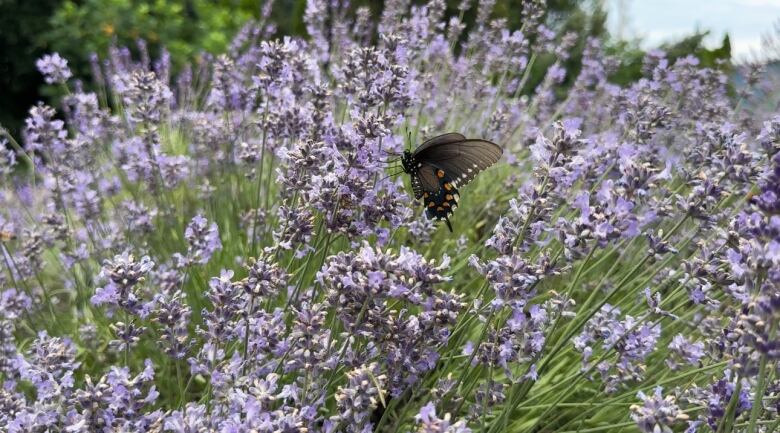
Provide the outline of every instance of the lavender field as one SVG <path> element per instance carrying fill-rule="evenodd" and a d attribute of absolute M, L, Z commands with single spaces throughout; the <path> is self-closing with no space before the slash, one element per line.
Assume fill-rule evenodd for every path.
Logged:
<path fill-rule="evenodd" d="M 740 67 L 747 84 L 736 89 L 724 70 L 703 68 L 695 57 L 672 58 L 654 49 L 642 60 L 643 79 L 621 86 L 608 79 L 618 64 L 597 39 L 547 27 L 541 1 L 524 11 L 522 30 L 510 31 L 502 19 L 490 19 L 491 1 L 475 4 L 477 27 L 464 35 L 463 15 L 447 18 L 442 0 L 415 7 L 404 1 L 387 2 L 375 32 L 365 10 L 354 18 L 332 13 L 325 0 L 309 0 L 305 14 L 307 37 L 274 38 L 271 21 L 250 22 L 233 40 L 229 49 L 174 72 L 169 58 L 117 47 L 106 57 L 92 57 L 91 87 L 55 52 L 36 63 L 49 86 L 65 94 L 60 100 L 31 107 L 21 135 L 1 132 L 0 161 L 0 432 L 176 432 L 180 433 L 393 432 L 771 432 L 780 429 L 780 112 L 777 105 L 778 82 L 758 64 Z M 397 156 L 445 131 L 493 141 L 503 149 L 503 159 L 460 188 L 460 205 L 450 219 L 453 229 L 427 219 Z M 570 76 L 571 49 L 580 42 L 586 45 L 581 65 Z M 548 65 L 538 86 L 529 79 L 534 68 Z"/>

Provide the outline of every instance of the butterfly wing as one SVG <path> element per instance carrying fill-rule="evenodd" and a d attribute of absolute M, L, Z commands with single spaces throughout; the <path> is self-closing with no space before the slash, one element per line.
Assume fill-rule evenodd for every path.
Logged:
<path fill-rule="evenodd" d="M 454 209 L 457 207 L 458 193 L 455 182 L 445 171 L 439 168 L 431 168 L 430 172 L 437 181 L 437 187 L 435 190 L 425 191 L 423 195 L 426 212 L 426 216 L 430 219 L 447 220 L 449 215 L 453 213 Z"/>
<path fill-rule="evenodd" d="M 428 164 L 441 169 L 453 180 L 462 186 L 468 184 L 480 172 L 497 162 L 502 154 L 502 149 L 494 143 L 485 140 L 475 139 L 465 139 L 457 141 L 438 141 L 425 147 L 421 146 L 414 153 L 415 159 L 424 165 Z"/>
<path fill-rule="evenodd" d="M 440 145 L 446 144 L 455 143 L 466 140 L 466 137 L 459 133 L 450 132 L 432 138 L 424 142 L 415 150 L 415 154 L 418 154 L 428 148 L 433 147 Z"/>
<path fill-rule="evenodd" d="M 415 195 L 415 199 L 420 199 L 426 192 L 433 193 L 439 189 L 439 179 L 435 176 L 436 168 L 427 163 L 419 163 L 417 169 L 411 174 L 411 183 Z"/>

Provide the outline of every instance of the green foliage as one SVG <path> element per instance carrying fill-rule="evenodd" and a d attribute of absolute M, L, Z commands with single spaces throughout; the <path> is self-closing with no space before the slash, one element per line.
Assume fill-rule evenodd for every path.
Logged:
<path fill-rule="evenodd" d="M 731 67 L 731 46 L 728 34 L 724 36 L 719 48 L 709 49 L 703 46 L 703 39 L 709 35 L 708 31 L 703 32 L 699 31 L 678 41 L 665 43 L 659 48 L 666 52 L 668 58 L 671 64 L 678 59 L 691 55 L 697 58 L 702 66 L 712 68 L 730 71 Z M 609 45 L 608 53 L 618 56 L 621 62 L 620 67 L 611 78 L 613 82 L 623 85 L 638 80 L 642 75 L 642 63 L 646 52 L 640 48 L 640 40 L 613 40 Z"/>
<path fill-rule="evenodd" d="M 560 0 L 551 2 L 559 5 L 559 9 L 551 9 L 559 22 L 561 29 L 558 33 L 562 35 L 568 33 L 578 34 L 577 42 L 570 52 L 570 56 L 564 65 L 567 71 L 564 87 L 568 88 L 579 74 L 582 64 L 582 57 L 588 38 L 608 39 L 609 35 L 606 27 L 607 13 L 598 3 L 589 11 L 579 6 L 577 2 Z M 551 54 L 544 58 L 538 59 L 529 81 L 531 85 L 528 89 L 533 89 L 544 79 L 544 75 L 549 67 L 555 60 Z"/>
<path fill-rule="evenodd" d="M 68 58 L 81 60 L 80 67 L 84 68 L 86 58 L 89 53 L 105 53 L 111 45 L 134 47 L 140 38 L 149 44 L 150 51 L 155 52 L 163 46 L 169 50 L 174 65 L 180 65 L 190 60 L 202 51 L 215 52 L 223 51 L 236 31 L 247 21 L 260 12 L 254 2 L 238 0 L 183 0 L 170 2 L 162 0 L 89 0 L 79 1 L 67 0 L 58 9 L 51 19 L 52 30 L 41 37 L 53 49 Z"/>
<path fill-rule="evenodd" d="M 18 137 L 28 109 L 38 101 L 51 99 L 51 92 L 41 93 L 43 81 L 35 66 L 35 60 L 50 52 L 58 52 L 69 61 L 69 65 L 76 76 L 89 77 L 89 55 L 94 52 L 104 56 L 111 45 L 135 48 L 138 39 L 145 40 L 154 58 L 163 45 L 170 52 L 174 68 L 190 62 L 203 51 L 214 53 L 223 52 L 238 29 L 249 20 L 259 16 L 262 3 L 249 0 L 19 0 L 0 0 L 0 123 Z"/>

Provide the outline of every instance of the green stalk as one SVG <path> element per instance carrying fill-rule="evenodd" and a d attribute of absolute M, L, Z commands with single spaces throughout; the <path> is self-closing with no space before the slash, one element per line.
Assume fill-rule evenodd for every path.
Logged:
<path fill-rule="evenodd" d="M 724 361 L 719 363 L 713 364 L 686 372 L 674 377 L 647 385 L 626 392 L 607 401 L 606 403 L 614 403 L 621 400 L 635 396 L 637 391 L 649 391 L 653 389 L 657 386 L 664 386 L 668 384 L 672 384 L 682 379 L 725 366 L 730 362 Z M 588 375 L 593 371 L 595 367 L 591 367 L 587 372 L 579 372 L 572 376 L 563 380 L 557 384 L 551 387 L 542 394 L 535 396 L 536 399 L 555 390 L 562 385 L 566 385 L 569 389 L 573 389 L 580 380 Z M 552 406 L 557 406 L 567 395 L 561 391 L 555 400 L 551 404 L 541 405 L 548 410 Z M 540 421 L 545 417 L 548 412 L 544 412 L 534 426 L 535 429 L 538 426 Z M 583 416 L 591 411 L 587 411 L 581 416 Z M 527 409 L 529 406 L 520 406 Z"/>
<path fill-rule="evenodd" d="M 30 167 L 30 177 L 32 181 L 33 190 L 37 187 L 36 183 L 35 168 L 35 164 L 33 159 L 29 155 L 22 147 L 13 137 L 7 129 L 0 124 L 0 136 L 5 136 L 12 148 L 19 154 L 24 156 L 24 158 L 28 163 Z"/>
<path fill-rule="evenodd" d="M 490 313 L 483 328 L 482 333 L 478 341 L 474 346 L 473 350 L 468 360 L 464 365 L 468 368 L 472 363 L 477 353 L 482 342 L 486 336 L 494 316 L 495 310 L 491 309 Z M 465 396 L 470 394 L 473 388 L 474 382 L 460 395 L 464 396 L 454 412 L 455 414 L 459 413 L 466 400 Z M 453 390 L 458 391 L 464 379 L 465 375 L 461 375 L 456 383 L 453 387 Z M 448 396 L 445 401 L 449 401 L 449 396 Z"/>
<path fill-rule="evenodd" d="M 735 419 L 737 405 L 739 401 L 739 396 L 742 389 L 742 383 L 738 374 L 736 377 L 736 386 L 728 404 L 726 412 L 720 422 L 716 433 L 730 433 L 733 429 L 734 417 Z"/>
<path fill-rule="evenodd" d="M 515 395 L 516 388 L 513 387 L 510 399 L 510 403 L 511 410 L 506 410 L 507 406 L 504 407 L 499 418 L 504 430 L 506 429 L 509 414 L 522 400 L 527 394 L 533 384 L 533 381 L 524 377 L 530 372 L 532 367 L 543 353 L 548 340 L 546 340 L 538 355 L 530 362 L 523 379 L 521 383 L 520 391 Z M 574 289 L 577 285 L 588 263 L 592 258 L 596 248 L 594 245 L 590 250 L 583 263 L 579 266 L 577 271 L 573 280 L 566 289 L 565 296 L 570 296 Z M 550 331 L 550 336 L 554 333 L 558 325 L 562 319 L 563 315 L 558 315 Z"/>
<path fill-rule="evenodd" d="M 248 354 L 249 332 L 249 319 L 254 305 L 255 295 L 250 295 L 250 301 L 246 316 L 244 343 L 243 352 L 243 361 L 242 374 L 246 374 Z"/>
<path fill-rule="evenodd" d="M 758 376 L 758 382 L 756 386 L 754 399 L 750 414 L 748 433 L 757 433 L 757 421 L 763 406 L 763 397 L 766 385 L 768 357 L 767 353 L 762 353 L 760 361 Z M 777 321 L 775 321 L 771 324 L 769 341 L 774 340 L 778 325 Z"/>
<path fill-rule="evenodd" d="M 326 384 L 323 388 L 327 393 L 327 391 L 335 380 L 336 374 L 338 370 L 338 366 L 343 358 L 349 346 L 348 338 L 344 343 L 344 344 L 335 363 L 336 366 L 332 372 Z M 368 307 L 368 303 L 369 299 L 367 298 L 363 303 L 355 322 L 355 326 L 359 325 Z"/>
<path fill-rule="evenodd" d="M 253 221 L 251 245 L 251 249 L 250 250 L 252 255 L 256 254 L 257 221 L 256 220 L 258 216 L 256 213 L 259 207 L 260 200 L 261 196 L 263 173 L 265 152 L 267 140 L 267 119 L 269 100 L 268 102 L 267 91 L 264 103 L 263 120 L 263 135 L 261 147 L 261 155 L 259 165 L 259 169 L 256 194 L 252 211 L 255 212 L 255 221 Z"/>

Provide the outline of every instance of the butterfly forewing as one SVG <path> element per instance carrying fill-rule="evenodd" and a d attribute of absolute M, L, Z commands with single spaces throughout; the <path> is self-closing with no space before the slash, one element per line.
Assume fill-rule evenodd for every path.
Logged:
<path fill-rule="evenodd" d="M 449 177 L 457 181 L 460 186 L 466 185 L 480 172 L 498 161 L 502 154 L 502 149 L 494 143 L 488 141 L 475 139 L 469 139 L 460 141 L 443 143 L 429 146 L 424 149 L 418 149 L 414 155 L 416 160 L 430 164 L 445 171 Z"/>
<path fill-rule="evenodd" d="M 458 142 L 465 141 L 466 137 L 461 134 L 452 132 L 450 133 L 446 133 L 432 138 L 422 143 L 415 151 L 415 155 L 419 154 L 427 148 L 445 144 L 457 143 Z"/>

